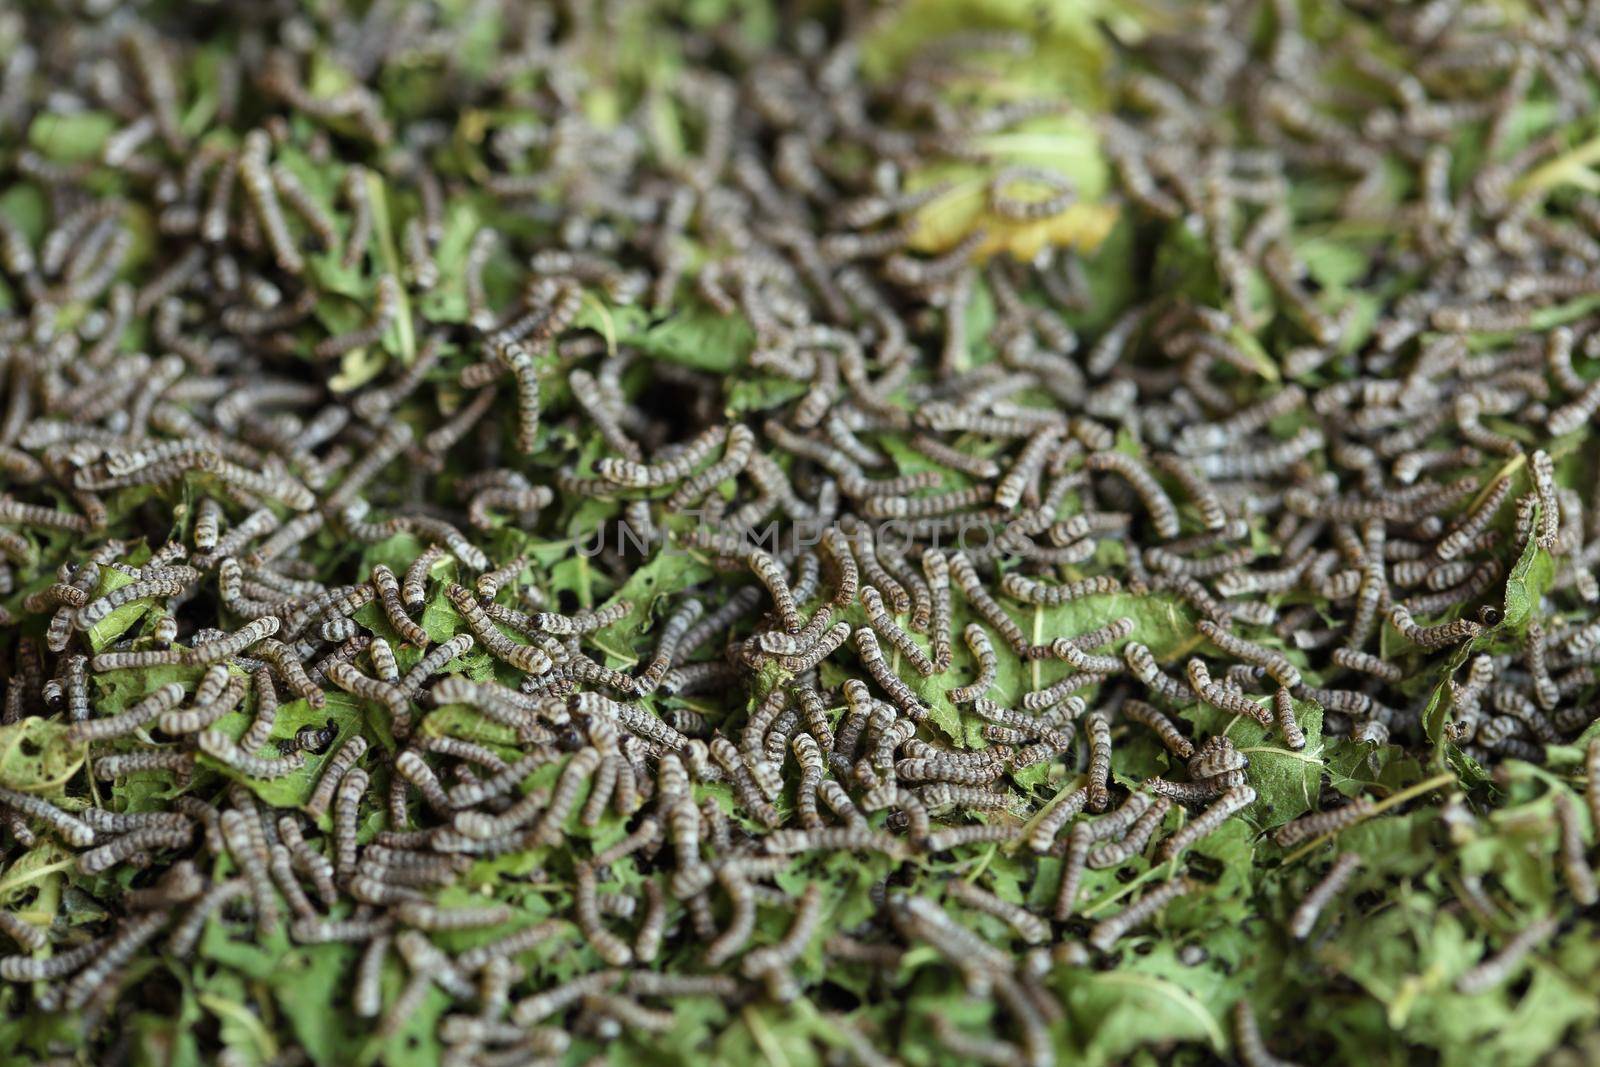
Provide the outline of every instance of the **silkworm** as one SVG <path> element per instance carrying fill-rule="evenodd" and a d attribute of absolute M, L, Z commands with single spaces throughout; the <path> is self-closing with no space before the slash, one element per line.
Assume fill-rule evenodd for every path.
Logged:
<path fill-rule="evenodd" d="M 67 976 L 74 972 L 103 951 L 106 943 L 104 939 L 87 942 L 77 947 L 58 952 L 49 957 L 40 958 L 18 955 L 0 956 L 0 979 L 15 982 L 46 981 Z M 22 939 L 30 936 L 24 932 L 17 942 L 33 951 L 38 949 Z"/>
<path fill-rule="evenodd" d="M 1084 651 L 1080 646 L 1069 639 L 1058 638 L 1048 646 L 1034 646 L 1035 649 L 1046 648 L 1051 653 L 1062 659 L 1075 669 L 1085 674 L 1108 675 L 1118 674 L 1124 672 L 1124 661 L 1121 657 L 1095 655 Z"/>
<path fill-rule="evenodd" d="M 1011 649 L 1020 656 L 1028 656 L 1031 643 L 1023 633 L 1019 624 L 985 590 L 973 566 L 964 554 L 957 552 L 948 558 L 950 573 L 966 600 L 980 616 L 998 631 Z"/>
<path fill-rule="evenodd" d="M 74 848 L 88 848 L 96 843 L 96 832 L 87 824 L 39 797 L 6 788 L 0 786 L 0 805 L 11 810 L 42 822 Z"/>
<path fill-rule="evenodd" d="M 1202 619 L 1196 622 L 1196 628 L 1213 644 L 1229 654 L 1247 662 L 1262 667 L 1273 680 L 1283 687 L 1292 689 L 1300 684 L 1301 678 L 1299 671 L 1282 653 L 1233 634 L 1209 620 Z"/>
<path fill-rule="evenodd" d="M 579 612 L 569 616 L 548 612 L 538 612 L 530 616 L 531 623 L 535 628 L 557 636 L 583 636 L 613 625 L 630 614 L 633 608 L 631 602 L 624 600 L 616 600 L 595 609 Z"/>
<path fill-rule="evenodd" d="M 170 919 L 169 913 L 162 911 L 140 913 L 125 919 L 119 924 L 114 934 L 103 943 L 98 954 L 69 981 L 62 993 L 61 1006 L 71 1012 L 83 1008 L 110 977 L 160 932 Z"/>
<path fill-rule="evenodd" d="M 362 735 L 354 734 L 326 761 L 318 782 L 304 806 L 313 817 L 319 817 L 325 813 L 332 802 L 341 780 L 367 750 L 368 744 Z"/>
<path fill-rule="evenodd" d="M 949 565 L 944 553 L 925 549 L 921 558 L 923 572 L 927 579 L 931 610 L 927 628 L 931 638 L 932 652 L 931 658 L 936 672 L 941 673 L 949 668 L 953 660 L 950 639 L 952 617 Z"/>
<path fill-rule="evenodd" d="M 1304 896 L 1292 915 L 1289 927 L 1290 935 L 1299 940 L 1305 940 L 1309 935 L 1320 914 L 1331 900 L 1340 893 L 1361 865 L 1361 855 L 1351 852 L 1341 853 L 1324 877 Z"/>
<path fill-rule="evenodd" d="M 180 828 L 152 827 L 130 831 L 105 844 L 80 853 L 75 862 L 80 873 L 92 875 L 100 873 L 140 852 L 160 849 L 179 848 L 189 843 L 193 835 L 193 826 L 186 825 Z"/>
<path fill-rule="evenodd" d="M 189 578 L 156 578 L 137 581 L 121 586 L 102 597 L 89 603 L 76 614 L 75 623 L 78 630 L 87 630 L 101 622 L 119 607 L 143 599 L 164 599 L 180 596 L 188 584 Z"/>
<path fill-rule="evenodd" d="M 222 837 L 228 853 L 240 869 L 254 905 L 257 931 L 261 933 L 278 924 L 280 914 L 277 893 L 272 884 L 269 868 L 270 856 L 260 820 L 253 811 L 248 813 L 232 808 L 221 813 L 219 820 Z"/>
<path fill-rule="evenodd" d="M 1555 709 L 1560 700 L 1560 692 L 1548 668 L 1543 627 L 1535 618 L 1528 621 L 1526 636 L 1526 659 L 1529 672 L 1532 676 L 1534 692 L 1541 708 L 1548 712 Z"/>
<path fill-rule="evenodd" d="M 1557 793 L 1554 801 L 1560 832 L 1560 852 L 1563 872 L 1573 899 L 1586 908 L 1600 898 L 1600 890 L 1586 856 L 1581 824 L 1574 803 L 1565 792 Z"/>
<path fill-rule="evenodd" d="M 383 966 L 392 944 L 391 936 L 380 933 L 369 941 L 363 951 L 357 966 L 352 997 L 352 1007 L 358 1017 L 375 1019 L 381 1011 L 382 1001 L 381 979 Z"/>
<path fill-rule="evenodd" d="M 1114 916 L 1096 923 L 1091 930 L 1088 940 L 1093 947 L 1103 952 L 1108 951 L 1128 931 L 1150 920 L 1173 900 L 1192 892 L 1199 886 L 1189 878 L 1178 878 L 1164 883 L 1142 895 L 1139 899 Z"/>
<path fill-rule="evenodd" d="M 1194 755 L 1193 744 L 1168 717 L 1148 703 L 1131 699 L 1124 702 L 1121 709 L 1124 718 L 1145 726 L 1152 730 L 1167 749 L 1185 761 Z"/>
<path fill-rule="evenodd" d="M 1244 1067 L 1287 1067 L 1288 1062 L 1269 1053 L 1261 1033 L 1253 1009 L 1247 1000 L 1241 999 L 1235 1002 L 1233 1013 L 1233 1026 L 1236 1052 Z"/>
<path fill-rule="evenodd" d="M 1539 511 L 1536 544 L 1547 551 L 1554 550 L 1558 543 L 1560 534 L 1560 510 L 1556 492 L 1553 462 L 1549 454 L 1543 450 L 1536 450 L 1530 457 L 1529 468 L 1539 506 Z"/>
<path fill-rule="evenodd" d="M 1084 809 L 1090 795 L 1086 786 L 1071 791 L 1061 798 L 1038 819 L 1028 837 L 1029 847 L 1040 854 L 1051 850 L 1062 827 Z"/>
<path fill-rule="evenodd" d="M 1273 716 L 1283 735 L 1285 744 L 1292 750 L 1299 751 L 1305 747 L 1306 741 L 1303 731 L 1297 722 L 1292 696 L 1288 689 L 1280 687 L 1273 694 Z"/>
<path fill-rule="evenodd" d="M 916 695 L 892 670 L 884 658 L 872 631 L 868 629 L 857 629 L 854 634 L 854 641 L 863 665 L 882 689 L 898 707 L 914 720 L 920 721 L 930 714 L 929 709 L 917 699 Z"/>
<path fill-rule="evenodd" d="M 227 734 L 215 728 L 209 728 L 198 732 L 196 743 L 202 752 L 250 777 L 262 779 L 280 778 L 292 773 L 304 765 L 304 755 L 297 751 L 275 759 L 248 754 Z"/>
<path fill-rule="evenodd" d="M 1173 801 L 1164 796 L 1157 796 L 1138 816 L 1120 840 L 1098 847 L 1087 854 L 1087 865 L 1092 869 L 1101 869 L 1118 865 L 1130 858 L 1141 853 L 1163 821 Z"/>
<path fill-rule="evenodd" d="M 1170 498 L 1144 467 L 1131 457 L 1115 452 L 1093 452 L 1085 461 L 1087 468 L 1093 471 L 1115 472 L 1126 479 L 1144 504 L 1158 537 L 1167 540 L 1177 537 L 1180 531 L 1178 513 Z"/>
<path fill-rule="evenodd" d="M 877 590 L 870 586 L 860 591 L 860 597 L 873 630 L 896 648 L 901 655 L 907 659 L 918 673 L 927 676 L 937 673 L 935 664 L 922 650 L 911 636 L 899 627 L 888 614 Z"/>
<path fill-rule="evenodd" d="M 1372 654 L 1349 648 L 1337 648 L 1331 654 L 1332 661 L 1339 666 L 1374 676 L 1388 682 L 1395 683 L 1402 681 L 1405 676 L 1404 671 L 1397 665 L 1386 661 Z"/>
<path fill-rule="evenodd" d="M 312 850 L 304 840 L 299 823 L 294 816 L 286 815 L 279 818 L 276 825 L 279 838 L 288 849 L 292 863 L 311 880 L 313 887 L 324 904 L 331 907 L 338 899 L 333 864 L 327 856 Z"/>
<path fill-rule="evenodd" d="M 183 778 L 192 774 L 194 767 L 194 756 L 192 752 L 171 750 L 167 751 L 143 751 L 98 757 L 94 760 L 93 769 L 95 777 L 100 780 L 111 781 L 131 774 L 159 770 L 171 771 Z"/>
<path fill-rule="evenodd" d="M 845 849 L 880 852 L 893 856 L 904 854 L 904 844 L 890 833 L 859 827 L 830 827 L 813 830 L 777 830 L 762 839 L 762 844 L 766 851 L 776 854 L 784 854 L 814 851 L 834 851 Z"/>
<path fill-rule="evenodd" d="M 1109 801 L 1109 781 L 1112 757 L 1109 719 L 1104 715 L 1096 713 L 1088 716 L 1087 729 L 1090 745 L 1089 790 L 1088 807 L 1094 811 L 1103 811 Z"/>
<path fill-rule="evenodd" d="M 356 830 L 360 803 L 368 788 L 369 780 L 367 773 L 359 767 L 351 767 L 338 781 L 334 801 L 335 868 L 341 877 L 348 877 L 355 867 L 357 856 Z"/>
<path fill-rule="evenodd" d="M 271 246 L 277 267 L 287 274 L 301 274 L 304 269 L 304 262 L 286 222 L 274 188 L 267 159 L 271 144 L 269 134 L 256 128 L 246 135 L 236 161 L 237 173 L 255 217 Z"/>
<path fill-rule="evenodd" d="M 1237 785 L 1224 792 L 1221 797 L 1200 815 L 1165 840 L 1158 854 L 1163 861 L 1175 858 L 1186 849 L 1218 828 L 1234 814 L 1255 802 L 1257 792 L 1249 785 Z"/>
<path fill-rule="evenodd" d="M 1558 929 L 1558 921 L 1551 916 L 1530 923 L 1507 940 L 1500 950 L 1461 974 L 1455 981 L 1456 992 L 1469 996 L 1488 991 L 1501 985 L 1517 970 L 1528 953 L 1553 936 Z"/>
<path fill-rule="evenodd" d="M 965 703 L 983 696 L 993 685 L 997 676 L 998 660 L 986 633 L 978 623 L 970 623 L 963 629 L 963 637 L 978 664 L 978 677 L 966 685 L 947 690 L 946 697 L 953 703 Z"/>
<path fill-rule="evenodd" d="M 719 425 L 710 428 L 680 447 L 671 457 L 652 464 L 644 464 L 622 458 L 604 457 L 596 463 L 595 470 L 601 477 L 626 487 L 641 489 L 662 487 L 685 479 L 700 463 L 725 444 L 728 432 L 727 426 Z"/>
<path fill-rule="evenodd" d="M 1475 639 L 1485 629 L 1481 624 L 1469 619 L 1458 619 L 1451 622 L 1430 626 L 1422 626 L 1415 623 L 1410 612 L 1404 605 L 1397 604 L 1391 609 L 1390 622 L 1405 639 L 1426 649 L 1437 649 Z"/>
<path fill-rule="evenodd" d="M 1305 816 L 1280 826 L 1274 834 L 1274 841 L 1281 847 L 1291 847 L 1306 839 L 1336 832 L 1364 819 L 1372 809 L 1372 803 L 1369 798 L 1361 797 L 1337 808 Z"/>
<path fill-rule="evenodd" d="M 1249 699 L 1237 690 L 1213 681 L 1204 662 L 1198 658 L 1192 658 L 1186 662 L 1186 672 L 1189 684 L 1200 699 L 1225 713 L 1250 717 L 1265 725 L 1271 725 L 1271 712 L 1255 701 Z"/>

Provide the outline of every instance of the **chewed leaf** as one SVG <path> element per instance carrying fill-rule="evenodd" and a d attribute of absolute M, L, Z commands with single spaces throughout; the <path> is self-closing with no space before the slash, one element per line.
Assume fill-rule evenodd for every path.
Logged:
<path fill-rule="evenodd" d="M 28 717 L 0 727 L 0 785 L 25 792 L 44 794 L 59 793 L 82 765 L 87 757 L 85 744 L 68 739 L 68 723 L 34 717 Z"/>

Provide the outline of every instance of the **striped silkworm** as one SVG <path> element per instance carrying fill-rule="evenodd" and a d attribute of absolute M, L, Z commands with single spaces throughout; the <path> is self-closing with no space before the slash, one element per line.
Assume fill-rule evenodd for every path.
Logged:
<path fill-rule="evenodd" d="M 1274 834 L 1274 841 L 1281 847 L 1291 847 L 1306 839 L 1336 832 L 1365 818 L 1373 806 L 1369 798 L 1359 797 L 1340 807 L 1305 816 L 1280 826 Z"/>
<path fill-rule="evenodd" d="M 1165 840 L 1158 854 L 1160 859 L 1164 861 L 1177 857 L 1185 850 L 1220 827 L 1228 818 L 1254 803 L 1256 799 L 1256 791 L 1248 785 L 1238 785 L 1229 789 L 1200 815 Z"/>
<path fill-rule="evenodd" d="M 1308 891 L 1297 906 L 1289 923 L 1290 934 L 1299 941 L 1307 938 L 1321 913 L 1332 899 L 1340 893 L 1361 865 L 1361 855 L 1351 852 L 1340 854 L 1323 878 Z"/>
<path fill-rule="evenodd" d="M 1150 920 L 1172 901 L 1197 889 L 1199 885 L 1185 876 L 1164 883 L 1146 893 L 1115 916 L 1096 923 L 1091 930 L 1088 938 L 1090 945 L 1103 952 L 1109 951 L 1116 942 L 1130 930 Z"/>
<path fill-rule="evenodd" d="M 1186 673 L 1189 684 L 1202 701 L 1227 714 L 1248 716 L 1265 725 L 1271 725 L 1271 711 L 1243 695 L 1240 691 L 1213 681 L 1204 662 L 1198 658 L 1191 658 L 1186 663 Z"/>
<path fill-rule="evenodd" d="M 1253 1008 L 1247 1000 L 1241 999 L 1236 1002 L 1232 1011 L 1235 1051 L 1244 1067 L 1290 1067 L 1289 1062 L 1271 1054 L 1268 1050 L 1259 1028 Z"/>
<path fill-rule="evenodd" d="M 1093 471 L 1115 472 L 1126 479 L 1144 504 L 1157 536 L 1164 540 L 1176 538 L 1180 531 L 1178 513 L 1170 498 L 1146 469 L 1131 457 L 1116 452 L 1103 451 L 1092 453 L 1085 461 L 1087 468 Z"/>
<path fill-rule="evenodd" d="M 1124 702 L 1121 709 L 1124 718 L 1149 728 L 1169 751 L 1185 761 L 1194 755 L 1193 744 L 1169 718 L 1153 706 L 1142 701 L 1130 699 Z"/>
<path fill-rule="evenodd" d="M 1101 869 L 1118 865 L 1141 853 L 1163 821 L 1172 804 L 1169 798 L 1158 795 L 1139 815 L 1121 838 L 1090 851 L 1087 856 L 1087 865 L 1092 869 Z"/>
<path fill-rule="evenodd" d="M 1531 922 L 1511 936 L 1500 950 L 1458 976 L 1455 983 L 1456 991 L 1469 996 L 1485 992 L 1501 985 L 1518 969 L 1528 954 L 1555 934 L 1558 928 L 1558 921 L 1551 916 Z"/>
<path fill-rule="evenodd" d="M 1090 747 L 1090 764 L 1088 774 L 1088 808 L 1093 811 L 1103 811 L 1109 802 L 1109 783 L 1112 758 L 1110 721 L 1106 715 L 1095 713 L 1087 718 L 1087 731 Z"/>
<path fill-rule="evenodd" d="M 294 772 L 304 765 L 304 754 L 297 751 L 278 758 L 267 758 L 247 753 L 227 734 L 217 728 L 208 728 L 199 732 L 195 740 L 199 749 L 207 755 L 250 777 L 268 780 L 283 777 Z"/>
<path fill-rule="evenodd" d="M 1249 663 L 1262 667 L 1273 680 L 1283 687 L 1292 689 L 1300 684 L 1301 678 L 1299 671 L 1282 653 L 1236 635 L 1208 620 L 1202 619 L 1196 622 L 1196 629 L 1212 643 L 1230 655 Z"/>
<path fill-rule="evenodd" d="M 1567 793 L 1557 793 L 1554 800 L 1559 830 L 1561 865 L 1566 882 L 1574 900 L 1586 908 L 1600 898 L 1600 892 L 1592 869 L 1588 862 L 1581 824 L 1576 807 Z"/>
<path fill-rule="evenodd" d="M 978 676 L 969 684 L 947 690 L 946 697 L 953 703 L 965 703 L 982 697 L 993 685 L 997 676 L 998 662 L 995 652 L 984 629 L 978 623 L 970 623 L 963 629 L 963 637 L 978 666 Z"/>
<path fill-rule="evenodd" d="M 70 845 L 76 848 L 87 848 L 96 844 L 96 834 L 93 828 L 79 819 L 63 811 L 42 798 L 0 786 L 0 806 L 43 823 Z"/>
<path fill-rule="evenodd" d="M 421 648 L 426 647 L 429 642 L 429 636 L 423 628 L 410 618 L 402 601 L 400 584 L 392 570 L 383 564 L 375 564 L 371 572 L 370 579 L 385 618 L 400 639 Z M 433 551 L 440 552 L 435 545 Z"/>
<path fill-rule="evenodd" d="M 1292 750 L 1299 751 L 1305 747 L 1306 741 L 1304 733 L 1297 720 L 1292 695 L 1288 689 L 1280 687 L 1273 694 L 1273 717 L 1283 735 L 1285 744 Z"/>
<path fill-rule="evenodd" d="M 367 751 L 368 743 L 362 735 L 354 734 L 326 761 L 318 781 L 304 807 L 314 817 L 319 817 L 327 811 L 343 777 Z"/>
<path fill-rule="evenodd" d="M 1460 619 L 1432 626 L 1423 626 L 1414 622 L 1410 611 L 1403 605 L 1397 604 L 1391 609 L 1390 622 L 1405 639 L 1425 649 L 1439 649 L 1475 639 L 1484 629 L 1483 625 L 1470 619 Z"/>
<path fill-rule="evenodd" d="M 180 828 L 154 827 L 133 830 L 117 837 L 107 843 L 79 853 L 76 863 L 79 872 L 88 875 L 100 873 L 140 852 L 183 847 L 193 838 L 193 826 L 186 825 Z"/>
<path fill-rule="evenodd" d="M 335 867 L 341 878 L 348 877 L 355 868 L 358 848 L 356 837 L 359 807 L 369 785 L 368 774 L 360 768 L 354 766 L 340 778 L 335 793 L 334 804 Z"/>
<path fill-rule="evenodd" d="M 951 575 L 966 600 L 981 617 L 1000 633 L 1002 638 L 1013 651 L 1020 656 L 1029 656 L 1031 643 L 1023 632 L 1020 626 L 986 590 L 970 560 L 963 553 L 957 552 L 948 557 L 948 562 Z"/>
<path fill-rule="evenodd" d="M 929 715 L 930 711 L 917 697 L 910 687 L 898 677 L 884 658 L 872 630 L 863 628 L 856 630 L 853 636 L 855 645 L 863 665 L 895 705 L 914 720 L 920 721 Z"/>

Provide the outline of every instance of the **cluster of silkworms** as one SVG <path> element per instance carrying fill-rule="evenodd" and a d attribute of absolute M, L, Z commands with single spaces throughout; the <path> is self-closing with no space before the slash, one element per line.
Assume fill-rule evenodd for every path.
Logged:
<path fill-rule="evenodd" d="M 1594 483 L 1600 200 L 1533 182 L 1564 146 L 1556 135 L 1513 146 L 1507 114 L 1535 91 L 1570 119 L 1588 103 L 1587 82 L 1530 27 L 1487 26 L 1448 3 L 1371 16 L 1423 58 L 1415 75 L 1350 45 L 1357 86 L 1304 80 L 1292 3 L 1226 5 L 1197 32 L 1145 41 L 1098 136 L 1114 176 L 1111 204 L 1138 243 L 1180 224 L 1199 250 L 1192 285 L 1138 277 L 1131 303 L 1095 315 L 1085 250 L 982 258 L 983 228 L 938 249 L 917 243 L 919 212 L 959 192 L 906 180 L 929 164 L 982 164 L 989 226 L 1047 225 L 1080 202 L 1070 176 L 995 156 L 994 136 L 1053 119 L 1051 101 L 951 105 L 940 89 L 968 63 L 1030 47 L 1026 35 L 949 39 L 881 85 L 859 75 L 863 24 L 784 23 L 776 52 L 748 53 L 694 33 L 695 54 L 719 58 L 616 123 L 577 107 L 586 53 L 623 13 L 507 3 L 492 77 L 466 67 L 466 29 L 427 10 L 394 26 L 344 24 L 313 63 L 308 20 L 260 15 L 225 54 L 197 49 L 138 21 L 86 20 L 70 44 L 20 44 L 0 72 L 0 132 L 48 123 L 50 110 L 105 116 L 111 131 L 90 155 L 8 154 L 6 176 L 38 202 L 39 226 L 1 208 L 0 643 L 7 666 L 0 730 L 40 718 L 82 759 L 70 779 L 0 790 L 0 859 L 59 849 L 72 884 L 107 910 L 93 925 L 50 918 L 30 895 L 4 901 L 0 973 L 44 1011 L 82 1012 L 92 1034 L 151 978 L 141 959 L 194 957 L 206 933 L 357 945 L 341 1004 L 384 1039 L 402 1033 L 432 994 L 449 1000 L 436 1036 L 461 1065 L 555 1061 L 626 1034 L 645 1042 L 676 1027 L 676 999 L 790 1003 L 841 967 L 893 973 L 901 954 L 925 946 L 966 993 L 996 1005 L 992 1034 L 938 1020 L 930 1037 L 957 1060 L 1054 1064 L 1067 1023 L 1051 972 L 1115 960 L 1180 898 L 1204 899 L 1220 873 L 1206 849 L 1229 826 L 1286 858 L 1284 937 L 1313 940 L 1372 864 L 1331 839 L 1396 804 L 1326 791 L 1292 814 L 1261 804 L 1251 753 L 1317 761 L 1323 745 L 1434 747 L 1482 764 L 1532 760 L 1588 727 L 1600 654 L 1600 496 L 1564 486 Z M 1346 292 L 1301 259 L 1298 226 L 1392 233 Z M 760 400 L 738 403 L 672 329 L 707 319 L 734 325 L 738 380 L 760 382 Z M 1579 808 L 1562 793 L 1551 829 L 1570 896 L 1596 900 Z M 1498 986 L 1557 930 L 1541 920 L 1454 979 L 1462 994 Z M 945 862 L 999 851 L 1040 873 L 1042 907 L 1007 900 L 1001 879 Z M 390 116 L 373 85 L 434 63 L 445 72 L 428 107 Z M 1478 123 L 1493 152 L 1473 179 L 1454 179 L 1449 154 L 1459 124 Z M 858 855 L 872 914 L 838 925 L 847 880 L 822 860 Z M 829 1015 L 851 1058 L 881 1064 L 895 1038 Z M 1240 1058 L 1272 1063 L 1250 1002 L 1233 1014 Z M 1536 70 L 1491 93 L 1451 63 Z M 495 892 L 533 867 L 549 892 L 532 908 Z M 119 810 L 111 789 L 136 778 L 169 802 Z M 1531 559 L 1554 577 L 1515 607 Z M 1118 751 L 1168 769 L 1130 779 Z M 576 977 L 549 978 L 555 952 L 580 960 Z M 1288 195 L 1308 175 L 1339 197 Z M 1397 166 L 1416 171 L 1402 195 L 1384 177 Z M 471 113 L 470 134 L 426 115 Z"/>

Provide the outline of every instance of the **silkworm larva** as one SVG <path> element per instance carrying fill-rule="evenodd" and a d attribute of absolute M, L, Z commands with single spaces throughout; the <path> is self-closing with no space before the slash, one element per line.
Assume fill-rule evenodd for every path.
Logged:
<path fill-rule="evenodd" d="M 1046 940 L 1049 935 L 1048 923 L 1022 906 L 1002 899 L 960 878 L 947 883 L 947 893 L 962 903 L 1001 919 L 1014 928 L 1025 941 L 1036 944 Z"/>
<path fill-rule="evenodd" d="M 1341 854 L 1322 879 L 1304 896 L 1294 912 L 1289 925 L 1290 934 L 1299 941 L 1308 937 L 1322 910 L 1345 886 L 1361 864 L 1361 855 L 1351 852 Z"/>
<path fill-rule="evenodd" d="M 99 990 L 103 983 L 134 956 L 142 947 L 156 936 L 170 919 L 170 914 L 163 910 L 137 914 L 123 920 L 113 935 L 104 942 L 99 954 L 68 983 L 62 993 L 61 1006 L 71 1012 L 84 1007 Z"/>
<path fill-rule="evenodd" d="M 1167 716 L 1148 703 L 1131 699 L 1124 702 L 1121 709 L 1124 717 L 1147 727 L 1153 731 L 1167 749 L 1185 761 L 1194 755 L 1194 748 L 1191 742 Z"/>
<path fill-rule="evenodd" d="M 1121 589 L 1121 583 L 1112 577 L 1102 576 L 1054 586 L 1044 584 L 1013 571 L 1003 575 L 1001 579 L 1001 590 L 1008 595 L 1025 603 L 1047 606 L 1058 606 L 1084 597 L 1114 594 Z"/>
<path fill-rule="evenodd" d="M 1173 859 L 1193 844 L 1213 832 L 1234 814 L 1255 802 L 1257 792 L 1249 785 L 1239 785 L 1231 788 L 1201 814 L 1164 841 L 1158 857 L 1163 861 Z"/>
<path fill-rule="evenodd" d="M 1585 908 L 1600 899 L 1600 889 L 1587 859 L 1581 824 L 1575 805 L 1567 794 L 1563 792 L 1556 795 L 1555 804 L 1560 833 L 1560 846 L 1562 869 L 1574 900 Z"/>
<path fill-rule="evenodd" d="M 1094 811 L 1103 811 L 1109 802 L 1109 782 L 1112 758 L 1110 722 L 1106 715 L 1095 713 L 1088 717 L 1088 734 L 1090 745 L 1090 758 L 1088 792 L 1088 808 Z"/>
<path fill-rule="evenodd" d="M 1255 701 L 1246 697 L 1240 692 L 1228 686 L 1213 682 L 1203 661 L 1197 658 L 1191 658 L 1185 663 L 1189 684 L 1204 702 L 1225 713 L 1250 717 L 1265 725 L 1271 725 L 1271 712 Z"/>
<path fill-rule="evenodd" d="M 1303 731 L 1297 722 L 1292 696 L 1288 690 L 1281 687 L 1274 692 L 1273 703 L 1273 711 L 1274 717 L 1284 737 L 1285 744 L 1292 750 L 1298 751 L 1305 747 L 1306 741 Z"/>
<path fill-rule="evenodd" d="M 1372 803 L 1367 797 L 1359 797 L 1340 807 L 1305 816 L 1280 826 L 1274 834 L 1274 841 L 1281 847 L 1291 847 L 1308 838 L 1336 832 L 1363 819 L 1371 811 Z"/>
<path fill-rule="evenodd" d="M 963 629 L 963 637 L 979 667 L 978 676 L 969 684 L 948 690 L 946 696 L 953 703 L 964 703 L 982 697 L 995 682 L 998 668 L 998 659 L 985 631 L 978 623 L 970 623 Z"/>
<path fill-rule="evenodd" d="M 355 867 L 358 847 L 356 837 L 360 803 L 368 788 L 369 780 L 367 773 L 360 768 L 351 768 L 339 780 L 334 799 L 335 810 L 333 822 L 335 838 L 335 867 L 341 877 L 348 877 Z"/>
<path fill-rule="evenodd" d="M 878 684 L 896 705 L 914 720 L 920 721 L 930 714 L 929 709 L 917 699 L 916 695 L 893 671 L 883 656 L 872 630 L 863 628 L 855 631 L 854 642 L 863 664 Z"/>
<path fill-rule="evenodd" d="M 1241 999 L 1235 1003 L 1233 1013 L 1235 1049 L 1244 1067 L 1293 1067 L 1289 1063 L 1271 1054 L 1266 1047 L 1250 1003 L 1246 1000 Z"/>
<path fill-rule="evenodd" d="M 1470 996 L 1485 992 L 1502 984 L 1517 970 L 1528 953 L 1554 935 L 1558 928 L 1558 920 L 1551 916 L 1531 923 L 1508 939 L 1500 950 L 1460 975 L 1454 985 L 1458 992 Z"/>
<path fill-rule="evenodd" d="M 1128 931 L 1152 918 L 1171 901 L 1194 890 L 1198 885 L 1188 878 L 1178 878 L 1167 882 L 1148 892 L 1115 916 L 1097 923 L 1091 930 L 1088 940 L 1091 945 L 1102 952 L 1107 951 Z"/>
<path fill-rule="evenodd" d="M 96 834 L 92 827 L 41 798 L 0 786 L 0 806 L 45 823 L 67 843 L 75 848 L 88 848 L 96 843 Z"/>
<path fill-rule="evenodd" d="M 1261 666 L 1280 686 L 1291 689 L 1300 684 L 1301 678 L 1299 671 L 1282 653 L 1233 634 L 1209 620 L 1203 619 L 1196 622 L 1196 628 L 1213 644 L 1229 654 L 1249 663 Z"/>
<path fill-rule="evenodd" d="M 361 734 L 355 734 L 345 741 L 324 766 L 322 774 L 304 808 L 314 817 L 319 817 L 325 813 L 332 802 L 341 780 L 367 750 L 369 744 Z"/>
<path fill-rule="evenodd" d="M 391 946 L 392 940 L 388 934 L 380 933 L 369 941 L 362 953 L 356 972 L 352 997 L 352 1006 L 357 1016 L 364 1018 L 376 1018 L 381 1011 L 382 1003 L 381 977 L 384 962 Z"/>

